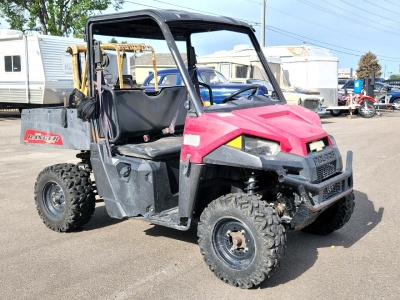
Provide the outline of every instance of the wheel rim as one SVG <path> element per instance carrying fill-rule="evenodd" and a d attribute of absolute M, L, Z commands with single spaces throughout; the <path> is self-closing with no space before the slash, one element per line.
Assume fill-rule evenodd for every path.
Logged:
<path fill-rule="evenodd" d="M 362 103 L 359 109 L 361 114 L 368 117 L 369 116 L 373 116 L 375 114 L 375 110 L 374 105 L 367 102 L 368 103 Z"/>
<path fill-rule="evenodd" d="M 48 212 L 51 216 L 58 219 L 61 217 L 65 210 L 65 197 L 62 188 L 55 182 L 48 182 L 45 186 L 44 188 L 43 199 L 42 199 L 44 206 Z"/>
<path fill-rule="evenodd" d="M 254 239 L 249 229 L 244 224 L 237 220 L 233 219 L 222 219 L 217 224 L 213 233 L 213 246 L 215 251 L 220 258 L 233 269 L 241 270 L 250 265 L 255 255 Z"/>
<path fill-rule="evenodd" d="M 394 104 L 395 109 L 400 109 L 400 100 L 396 100 L 395 99 Z"/>

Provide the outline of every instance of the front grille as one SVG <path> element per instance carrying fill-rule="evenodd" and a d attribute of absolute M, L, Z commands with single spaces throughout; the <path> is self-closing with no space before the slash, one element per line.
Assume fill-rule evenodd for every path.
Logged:
<path fill-rule="evenodd" d="M 314 111 L 317 110 L 317 109 L 319 105 L 319 100 L 305 100 L 303 106 L 306 108 Z"/>
<path fill-rule="evenodd" d="M 317 170 L 317 180 L 320 182 L 336 173 L 336 160 L 333 161 L 328 163 L 327 163 L 316 168 Z"/>
<path fill-rule="evenodd" d="M 342 190 L 341 182 L 339 182 L 332 185 L 331 185 L 324 189 L 323 194 L 323 199 L 325 200 L 332 196 L 333 196 L 343 191 Z"/>

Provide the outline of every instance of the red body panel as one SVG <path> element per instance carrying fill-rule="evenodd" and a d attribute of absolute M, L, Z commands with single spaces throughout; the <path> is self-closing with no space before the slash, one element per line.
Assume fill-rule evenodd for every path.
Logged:
<path fill-rule="evenodd" d="M 306 143 L 312 141 L 318 140 L 327 136 L 326 131 L 322 129 L 319 117 L 316 113 L 302 107 L 293 105 L 275 105 L 248 109 L 238 110 L 226 113 L 205 113 L 196 118 L 187 118 L 185 125 L 184 136 L 181 155 L 182 160 L 186 159 L 187 154 L 191 154 L 190 161 L 194 163 L 202 163 L 204 156 L 235 138 L 243 134 L 279 142 L 281 146 L 281 151 L 288 152 L 304 156 L 307 155 Z"/>

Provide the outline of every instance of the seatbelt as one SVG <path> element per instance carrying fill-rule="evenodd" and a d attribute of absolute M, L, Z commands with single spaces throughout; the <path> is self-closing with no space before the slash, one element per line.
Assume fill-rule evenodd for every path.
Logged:
<path fill-rule="evenodd" d="M 185 93 L 180 102 L 176 112 L 175 113 L 174 117 L 169 127 L 166 128 L 162 130 L 162 133 L 165 134 L 174 134 L 175 130 L 175 125 L 181 109 L 182 105 L 186 99 L 187 93 Z M 199 85 L 197 75 L 197 71 L 196 73 L 197 68 L 194 66 L 189 72 L 190 77 L 195 86 L 196 91 L 198 92 L 200 98 L 200 96 Z"/>
<path fill-rule="evenodd" d="M 190 77 L 195 87 L 195 89 L 200 99 L 200 91 L 198 79 L 197 74 L 197 68 L 196 66 L 197 62 L 194 47 L 190 47 L 189 63 L 189 67 L 188 68 Z M 175 131 L 175 125 L 182 105 L 187 95 L 186 93 L 183 98 L 182 98 L 177 110 L 171 123 L 170 126 L 162 130 L 163 135 L 164 134 L 173 134 Z"/>
<path fill-rule="evenodd" d="M 175 130 L 175 125 L 181 109 L 182 105 L 186 99 L 187 93 L 185 93 L 181 99 L 181 100 L 178 107 L 176 111 L 173 119 L 171 122 L 170 126 L 162 130 L 162 133 L 165 134 L 174 134 Z"/>
<path fill-rule="evenodd" d="M 96 74 L 96 78 L 97 90 L 100 108 L 100 113 L 102 128 L 105 139 L 108 156 L 111 157 L 111 149 L 109 141 L 110 136 L 112 139 L 112 133 L 110 130 L 111 126 L 109 114 L 109 104 L 104 102 L 104 98 L 102 96 L 102 77 L 103 79 L 101 60 L 102 54 L 101 56 L 100 42 L 96 41 L 95 44 L 95 54 Z"/>

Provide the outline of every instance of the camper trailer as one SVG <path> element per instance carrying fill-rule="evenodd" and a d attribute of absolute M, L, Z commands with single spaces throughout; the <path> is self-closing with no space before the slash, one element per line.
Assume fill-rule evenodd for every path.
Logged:
<path fill-rule="evenodd" d="M 73 80 L 71 68 L 71 59 L 69 54 L 65 52 L 68 46 L 76 44 L 82 44 L 84 40 L 53 36 L 34 34 L 23 34 L 21 31 L 0 29 L 0 109 L 9 108 L 16 108 L 20 109 L 28 107 L 35 107 L 57 105 L 62 104 L 69 95 L 73 88 Z"/>

